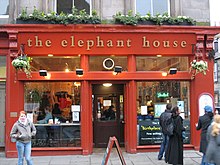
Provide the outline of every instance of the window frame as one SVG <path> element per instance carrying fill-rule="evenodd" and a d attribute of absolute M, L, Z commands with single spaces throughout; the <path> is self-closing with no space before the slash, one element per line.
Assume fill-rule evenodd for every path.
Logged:
<path fill-rule="evenodd" d="M 92 0 L 89 0 L 90 7 L 89 11 L 91 12 L 88 14 L 92 15 Z M 53 0 L 55 1 L 54 6 L 54 11 L 57 12 L 57 0 Z M 74 5 L 75 3 L 74 4 L 75 0 L 72 0 L 73 4 L 72 8 L 73 7 L 76 6 Z M 68 14 L 70 14 L 69 12 Z"/>
<path fill-rule="evenodd" d="M 7 14 L 0 14 L 0 19 L 5 19 L 9 18 L 9 13 Z M 7 3 L 9 9 L 9 0 L 8 1 L 8 5 Z"/>
<path fill-rule="evenodd" d="M 154 14 L 153 9 L 153 7 L 154 3 L 153 5 L 154 0 L 150 0 L 151 4 L 151 5 L 150 9 L 151 7 L 150 11 L 151 9 L 150 14 L 153 16 L 154 15 L 153 12 Z M 170 15 L 170 9 L 171 11 L 170 6 L 170 0 L 166 0 L 167 2 L 168 10 L 167 8 L 168 12 L 167 10 L 168 15 Z M 137 5 L 136 4 L 138 0 L 135 0 L 134 7 L 134 13 L 137 14 L 138 13 L 137 10 Z M 162 14 L 164 13 L 159 13 Z"/>

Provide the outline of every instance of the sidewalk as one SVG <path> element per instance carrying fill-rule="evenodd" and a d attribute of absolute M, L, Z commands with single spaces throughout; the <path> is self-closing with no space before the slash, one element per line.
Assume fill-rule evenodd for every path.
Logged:
<path fill-rule="evenodd" d="M 95 152 L 91 155 L 84 156 L 82 155 L 78 155 L 58 156 L 32 156 L 34 165 L 101 165 L 105 151 L 103 148 L 103 151 L 99 152 Z M 124 152 L 123 151 L 123 156 L 127 165 L 168 165 L 164 162 L 164 158 L 163 160 L 157 160 L 157 158 L 158 152 L 147 152 L 143 153 L 131 154 Z M 185 150 L 184 153 L 184 165 L 199 165 L 201 161 L 201 158 L 202 154 L 197 151 L 191 150 Z M 121 164 L 120 159 L 115 148 L 113 148 L 108 161 L 108 165 L 119 165 Z M 0 165 L 16 165 L 17 163 L 17 158 L 5 158 L 4 153 L 0 153 Z"/>

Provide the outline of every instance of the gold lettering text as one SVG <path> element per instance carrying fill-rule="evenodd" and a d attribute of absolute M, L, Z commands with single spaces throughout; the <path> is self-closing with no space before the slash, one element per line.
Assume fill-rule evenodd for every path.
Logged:
<path fill-rule="evenodd" d="M 67 47 L 68 42 L 66 41 L 68 40 L 62 40 L 61 43 L 62 48 L 63 47 Z"/>
<path fill-rule="evenodd" d="M 46 40 L 45 42 L 45 46 L 48 47 L 52 46 L 51 45 L 51 41 L 50 40 Z"/>
<path fill-rule="evenodd" d="M 146 37 L 141 38 L 143 39 L 143 47 L 150 47 L 150 44 L 149 40 L 146 39 Z"/>
<path fill-rule="evenodd" d="M 37 37 L 39 36 L 35 36 L 35 46 L 38 47 L 42 47 L 42 41 Z"/>
<path fill-rule="evenodd" d="M 186 41 L 182 41 L 181 43 L 181 47 L 186 47 L 186 43 L 187 45 Z"/>

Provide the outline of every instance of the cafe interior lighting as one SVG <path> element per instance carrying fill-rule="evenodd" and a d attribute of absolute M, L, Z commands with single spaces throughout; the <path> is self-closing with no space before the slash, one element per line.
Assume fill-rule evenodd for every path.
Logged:
<path fill-rule="evenodd" d="M 80 77 L 83 76 L 83 69 L 76 69 L 76 75 Z"/>
<path fill-rule="evenodd" d="M 112 83 L 103 83 L 103 86 L 106 87 L 111 87 L 112 85 Z"/>
<path fill-rule="evenodd" d="M 162 76 L 165 77 L 169 74 L 166 72 L 162 72 Z"/>
<path fill-rule="evenodd" d="M 49 80 L 51 77 L 51 73 L 47 73 L 47 76 L 44 76 L 44 78 Z"/>
<path fill-rule="evenodd" d="M 66 63 L 65 72 L 69 72 L 70 70 L 68 66 L 68 63 Z"/>

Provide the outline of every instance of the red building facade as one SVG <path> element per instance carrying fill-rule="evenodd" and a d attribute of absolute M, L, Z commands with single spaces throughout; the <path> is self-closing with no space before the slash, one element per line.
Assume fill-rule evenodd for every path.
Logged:
<path fill-rule="evenodd" d="M 33 155 L 40 155 L 91 154 L 96 147 L 107 147 L 108 138 L 113 135 L 118 138 L 120 145 L 125 147 L 126 151 L 130 153 L 158 150 L 161 138 L 160 129 L 158 125 L 158 117 L 166 103 L 170 102 L 174 105 L 181 104 L 183 118 L 187 121 L 185 126 L 189 128 L 188 133 L 188 141 L 184 144 L 184 148 L 199 149 L 199 132 L 194 128 L 202 109 L 199 100 L 204 95 L 210 98 L 207 104 L 213 104 L 214 87 L 213 78 L 213 59 L 211 55 L 213 38 L 220 30 L 212 27 L 182 26 L 133 26 L 111 25 L 76 25 L 72 26 L 52 25 L 7 25 L 1 27 L 1 41 L 4 45 L 0 53 L 7 56 L 6 104 L 6 138 L 5 149 L 7 157 L 16 157 L 16 146 L 10 142 L 9 134 L 13 123 L 17 120 L 19 111 L 25 109 L 37 127 L 44 127 L 46 131 L 45 141 L 40 141 L 42 132 L 33 141 Z M 64 118 L 69 120 L 62 121 L 61 118 L 58 123 L 46 123 L 42 125 L 38 123 L 44 95 L 51 99 L 48 104 L 52 110 L 55 102 L 59 103 Z M 24 46 L 23 52 L 33 59 L 31 63 L 32 67 L 31 78 L 27 78 L 25 73 L 15 70 L 11 63 L 13 59 L 21 55 L 20 46 Z M 207 61 L 209 70 L 206 75 L 199 73 L 193 78 L 189 71 L 190 63 L 194 59 Z M 110 105 L 115 105 L 115 118 L 111 121 L 101 116 Z M 78 136 L 69 136 L 64 132 L 72 132 L 77 125 Z M 168 72 L 169 68 L 177 68 L 177 74 L 161 75 Z M 38 70 L 46 70 L 50 77 L 40 76 Z M 111 83 L 112 87 L 107 90 L 101 85 L 105 83 Z M 121 69 L 117 75 L 111 73 L 118 65 Z M 76 73 L 76 69 L 83 69 L 83 75 L 79 77 Z M 69 73 L 63 70 L 68 67 L 72 70 Z M 34 101 L 33 96 L 40 96 Z M 30 95 L 35 91 L 38 95 Z M 54 135 L 58 135 L 57 142 Z M 38 119 L 34 120 L 37 113 Z M 65 103 L 61 101 L 65 97 Z M 54 143 L 50 143 L 50 137 Z"/>

